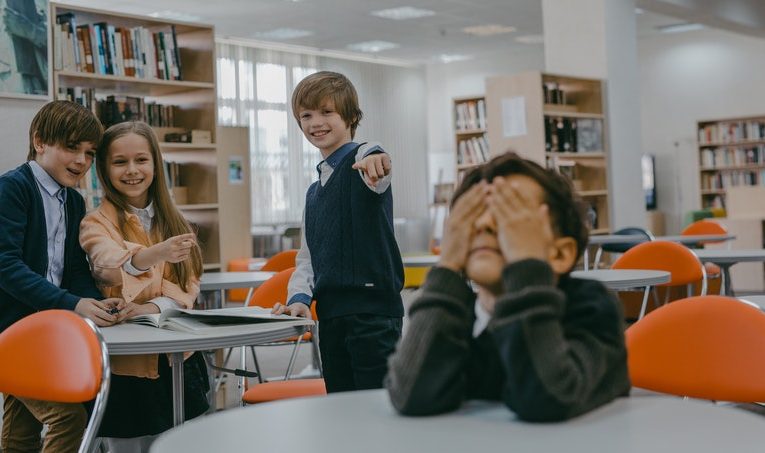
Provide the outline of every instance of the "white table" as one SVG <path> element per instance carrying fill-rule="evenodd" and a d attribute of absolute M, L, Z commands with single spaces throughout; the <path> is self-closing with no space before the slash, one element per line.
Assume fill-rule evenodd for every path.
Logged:
<path fill-rule="evenodd" d="M 253 290 L 269 279 L 275 273 L 271 272 L 215 272 L 203 273 L 200 284 L 200 291 L 220 291 L 220 304 L 213 304 L 213 306 L 208 308 L 220 308 L 225 306 L 225 290 L 230 289 L 245 288 L 249 288 L 247 296 L 245 300 L 249 300 Z"/>
<path fill-rule="evenodd" d="M 617 290 L 622 290 L 646 286 L 652 286 L 669 282 L 671 278 L 671 274 L 667 271 L 649 270 L 615 269 L 605 269 L 601 270 L 573 271 L 570 276 L 577 278 L 597 280 L 601 282 L 610 289 Z"/>
<path fill-rule="evenodd" d="M 435 266 L 438 262 L 440 255 L 426 254 L 421 255 L 416 255 L 402 256 L 402 260 L 404 267 L 430 267 Z"/>
<path fill-rule="evenodd" d="M 240 327 L 221 327 L 215 334 L 195 334 L 179 332 L 134 324 L 121 324 L 100 329 L 111 355 L 123 355 L 168 353 L 172 370 L 174 425 L 183 423 L 184 406 L 183 399 L 183 353 L 231 347 L 253 345 L 280 340 L 302 334 L 314 323 L 307 319 L 285 321 L 251 324 Z"/>
<path fill-rule="evenodd" d="M 659 236 L 655 238 L 655 240 L 664 241 L 677 242 L 686 245 L 691 245 L 704 242 L 720 242 L 733 240 L 737 236 L 731 234 L 709 234 L 705 235 L 675 235 Z"/>
<path fill-rule="evenodd" d="M 730 249 L 693 249 L 693 251 L 702 262 L 711 262 L 719 266 L 723 273 L 723 294 L 733 296 L 733 291 L 731 286 L 730 267 L 739 262 L 765 262 L 765 249 L 744 249 L 740 250 Z"/>
<path fill-rule="evenodd" d="M 151 447 L 151 453 L 257 451 L 287 453 L 398 453 L 531 452 L 572 453 L 617 452 L 623 453 L 676 452 L 717 453 L 727 451 L 762 452 L 763 417 L 748 412 L 707 402 L 662 396 L 622 398 L 582 416 L 563 423 L 527 423 L 519 421 L 503 404 L 476 401 L 467 403 L 457 412 L 433 417 L 404 417 L 396 414 L 384 390 L 338 393 L 323 397 L 293 399 L 224 411 L 197 419 L 164 433 Z"/>
<path fill-rule="evenodd" d="M 752 295 L 748 296 L 742 296 L 737 298 L 748 302 L 757 306 L 761 310 L 765 311 L 765 295 Z"/>

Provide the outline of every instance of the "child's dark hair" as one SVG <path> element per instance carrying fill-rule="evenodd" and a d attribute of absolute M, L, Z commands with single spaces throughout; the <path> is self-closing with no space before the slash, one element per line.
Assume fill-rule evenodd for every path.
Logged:
<path fill-rule="evenodd" d="M 92 112 L 81 105 L 70 101 L 52 101 L 41 108 L 32 120 L 29 131 L 29 151 L 27 161 L 35 160 L 36 152 L 34 145 L 35 135 L 44 144 L 65 147 L 71 147 L 83 142 L 91 142 L 95 148 L 99 145 L 103 134 L 103 127 L 100 122 Z"/>
<path fill-rule="evenodd" d="M 586 224 L 583 203 L 574 193 L 572 185 L 566 177 L 552 170 L 544 168 L 532 161 L 525 159 L 513 152 L 508 152 L 494 158 L 471 171 L 466 175 L 456 190 L 452 199 L 452 204 L 471 187 L 483 180 L 490 182 L 497 176 L 522 175 L 529 177 L 539 184 L 543 190 L 546 203 L 548 207 L 554 232 L 558 237 L 572 237 L 577 243 L 577 262 L 587 245 L 589 232 Z"/>
<path fill-rule="evenodd" d="M 350 128 L 352 139 L 355 135 L 355 132 L 363 115 L 359 105 L 357 92 L 348 78 L 339 73 L 327 71 L 321 71 L 310 75 L 301 80 L 293 92 L 291 104 L 294 116 L 300 125 L 299 111 L 301 108 L 314 110 L 319 108 L 323 102 L 328 99 L 332 100 L 336 111 Z"/>

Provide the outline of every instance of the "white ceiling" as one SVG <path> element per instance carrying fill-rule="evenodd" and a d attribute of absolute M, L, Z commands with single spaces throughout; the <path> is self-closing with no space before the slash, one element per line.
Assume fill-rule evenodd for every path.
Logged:
<path fill-rule="evenodd" d="M 279 43 L 336 51 L 347 51 L 346 46 L 363 41 L 379 40 L 395 43 L 400 47 L 373 54 L 380 57 L 413 63 L 437 62 L 442 54 L 473 56 L 501 51 L 510 52 L 515 49 L 542 44 L 524 44 L 515 40 L 519 36 L 543 34 L 541 0 L 216 0 L 66 0 L 65 3 L 140 15 L 156 13 L 177 13 L 187 15 L 189 20 L 215 24 L 217 36 L 264 40 L 259 34 L 281 28 L 312 31 L 310 36 L 284 40 Z M 637 0 L 638 5 L 645 9 L 714 24 L 734 31 L 765 34 L 765 26 L 758 26 L 760 17 L 765 22 L 765 7 L 760 0 L 729 0 L 725 2 L 706 0 Z M 370 11 L 407 6 L 435 11 L 434 15 L 417 19 L 393 20 L 371 16 Z M 638 15 L 638 33 L 642 35 L 655 33 L 655 26 L 683 20 L 646 12 Z M 515 27 L 516 31 L 499 35 L 480 37 L 463 33 L 462 28 L 490 24 Z M 743 8 L 725 10 L 711 7 L 713 3 L 732 3 L 746 6 L 748 14 L 730 14 Z M 763 14 L 754 14 L 753 8 Z"/>

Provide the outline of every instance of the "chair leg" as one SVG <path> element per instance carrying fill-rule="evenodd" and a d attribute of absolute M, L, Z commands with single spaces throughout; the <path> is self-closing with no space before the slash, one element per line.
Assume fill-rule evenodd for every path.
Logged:
<path fill-rule="evenodd" d="M 218 377 L 215 382 L 215 392 L 216 394 L 219 390 L 222 384 L 223 380 L 223 373 L 219 371 L 218 376 Z M 229 348 L 223 361 L 222 366 L 225 367 L 229 360 L 232 353 L 233 348 Z M 211 360 L 214 364 L 214 356 L 212 356 Z"/>
<path fill-rule="evenodd" d="M 295 343 L 295 347 L 293 349 L 285 376 L 284 380 L 289 380 L 293 370 L 297 355 L 302 339 L 302 335 L 297 338 Z"/>
<path fill-rule="evenodd" d="M 644 293 L 641 309 L 638 320 L 642 319 L 644 317 L 647 306 L 648 299 L 650 290 L 651 288 L 650 286 L 646 286 Z"/>
<path fill-rule="evenodd" d="M 313 366 L 319 371 L 319 375 L 323 378 L 323 370 L 319 348 L 316 334 L 314 333 L 311 343 L 312 352 Z"/>
<path fill-rule="evenodd" d="M 601 245 L 598 249 L 595 256 L 593 265 L 593 269 L 596 270 L 598 269 L 603 250 Z"/>
<path fill-rule="evenodd" d="M 255 346 L 250 346 L 251 352 L 253 359 L 255 369 L 258 375 L 259 376 L 257 376 L 259 383 L 263 383 L 264 379 L 260 369 L 258 360 L 256 355 Z"/>

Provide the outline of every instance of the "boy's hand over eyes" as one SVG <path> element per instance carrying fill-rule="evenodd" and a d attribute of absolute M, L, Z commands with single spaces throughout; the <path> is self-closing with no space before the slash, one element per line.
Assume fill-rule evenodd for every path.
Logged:
<path fill-rule="evenodd" d="M 441 252 L 438 265 L 460 273 L 464 271 L 471 245 L 474 224 L 478 218 L 486 210 L 486 197 L 488 193 L 488 185 L 484 180 L 474 185 L 455 202 L 447 219 L 441 244 Z"/>
<path fill-rule="evenodd" d="M 554 237 L 547 205 L 534 200 L 520 190 L 518 185 L 514 182 L 508 182 L 504 177 L 497 177 L 492 181 L 488 203 L 488 208 L 492 214 L 497 224 L 497 235 L 501 251 L 505 259 L 508 263 L 527 258 L 535 258 L 545 261 L 549 261 L 554 241 Z"/>
<path fill-rule="evenodd" d="M 367 182 L 374 187 L 384 177 L 391 173 L 391 160 L 387 153 L 377 153 L 375 154 L 370 154 L 359 161 L 353 164 L 352 168 L 362 172 Z"/>

